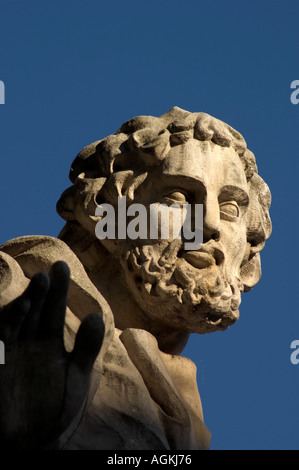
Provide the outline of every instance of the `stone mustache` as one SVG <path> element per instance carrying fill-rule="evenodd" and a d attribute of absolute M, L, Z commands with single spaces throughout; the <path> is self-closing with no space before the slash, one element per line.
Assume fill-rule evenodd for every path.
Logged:
<path fill-rule="evenodd" d="M 258 174 L 255 158 L 241 135 L 228 125 L 204 113 L 191 113 L 176 107 L 160 117 L 138 116 L 123 124 L 117 132 L 84 148 L 75 159 L 70 170 L 71 187 L 63 193 L 56 208 L 66 223 L 58 237 L 26 236 L 9 241 L 0 247 L 0 340 L 5 346 L 5 364 L 0 365 L 0 441 L 5 449 L 32 449 L 185 450 L 209 448 L 210 434 L 204 423 L 201 401 L 197 388 L 195 364 L 181 355 L 191 332 L 200 334 L 226 329 L 238 320 L 242 293 L 254 287 L 261 277 L 260 252 L 271 232 L 269 212 L 271 196 L 267 185 Z M 189 249 L 182 237 L 109 237 L 99 240 L 94 231 L 103 214 L 96 213 L 97 207 L 108 204 L 117 211 L 119 198 L 125 198 L 127 210 L 135 203 L 149 208 L 153 205 L 191 207 L 190 220 L 194 226 L 196 205 L 202 205 L 202 242 L 199 249 Z"/>

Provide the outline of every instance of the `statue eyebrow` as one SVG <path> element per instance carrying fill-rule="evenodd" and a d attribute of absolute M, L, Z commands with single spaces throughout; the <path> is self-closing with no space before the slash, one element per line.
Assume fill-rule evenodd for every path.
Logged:
<path fill-rule="evenodd" d="M 234 200 L 240 205 L 246 206 L 249 205 L 249 196 L 245 190 L 233 185 L 227 185 L 222 188 L 219 194 L 218 198 L 220 203 L 226 201 L 230 200 Z"/>
<path fill-rule="evenodd" d="M 195 178 L 191 176 L 179 174 L 175 174 L 175 175 L 164 173 L 163 178 L 165 185 L 173 187 L 177 186 L 177 188 L 186 189 L 185 186 L 186 182 L 188 185 L 188 190 L 193 189 L 191 190 L 195 191 L 199 189 L 205 192 L 205 186 L 203 182 L 199 179 Z"/>

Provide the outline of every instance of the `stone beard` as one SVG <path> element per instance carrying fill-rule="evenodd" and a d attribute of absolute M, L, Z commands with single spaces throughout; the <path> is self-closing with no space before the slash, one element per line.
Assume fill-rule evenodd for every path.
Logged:
<path fill-rule="evenodd" d="M 154 316 L 159 320 L 163 311 L 163 321 L 170 326 L 188 332 L 205 333 L 225 329 L 239 319 L 239 307 L 243 285 L 238 277 L 231 279 L 226 276 L 222 263 L 223 253 L 211 243 L 209 247 L 210 251 L 216 253 L 216 257 L 208 254 L 204 261 L 207 267 L 197 268 L 188 262 L 188 254 L 185 259 L 180 256 L 182 243 L 179 239 L 171 242 L 161 242 L 159 246 L 160 250 L 152 245 L 134 246 L 127 252 L 125 248 L 121 259 L 121 263 L 125 271 L 130 289 L 136 301 L 146 314 L 147 311 L 153 320 Z M 196 259 L 196 255 L 189 254 L 189 260 L 198 264 L 204 262 Z"/>

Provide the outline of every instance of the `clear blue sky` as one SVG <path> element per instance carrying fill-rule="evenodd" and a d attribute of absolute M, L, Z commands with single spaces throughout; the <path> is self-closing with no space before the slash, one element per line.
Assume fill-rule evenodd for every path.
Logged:
<path fill-rule="evenodd" d="M 32 234 L 57 235 L 64 224 L 55 211 L 56 202 L 64 189 L 69 186 L 68 171 L 73 158 L 86 145 L 116 131 L 125 120 L 140 114 L 162 115 L 175 105 L 190 111 L 204 111 L 228 123 L 242 133 L 257 159 L 260 174 L 269 184 L 273 199 L 271 212 L 273 233 L 262 254 L 263 277 L 256 288 L 243 296 L 240 321 L 225 332 L 192 337 L 184 353 L 198 366 L 198 384 L 203 403 L 206 423 L 212 433 L 212 449 L 299 449 L 299 367 L 290 363 L 290 343 L 299 337 L 298 280 L 298 251 L 296 238 L 298 233 L 299 105 L 290 104 L 291 82 L 299 79 L 298 0 L 205 1 L 193 0 L 109 1 L 87 0 L 0 0 L 0 79 L 5 83 L 6 105 L 0 105 L 0 136 L 1 179 L 0 192 L 1 222 L 0 243 L 18 236 Z"/>

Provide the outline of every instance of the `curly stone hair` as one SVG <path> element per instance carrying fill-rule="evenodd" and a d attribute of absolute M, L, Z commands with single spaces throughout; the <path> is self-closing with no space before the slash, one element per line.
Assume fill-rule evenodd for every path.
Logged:
<path fill-rule="evenodd" d="M 73 185 L 64 192 L 57 204 L 57 212 L 67 223 L 59 237 L 72 246 L 79 227 L 86 229 L 94 240 L 96 219 L 94 215 L 97 204 L 105 202 L 116 204 L 117 196 L 126 195 L 130 200 L 134 200 L 134 191 L 143 182 L 151 168 L 158 165 L 168 154 L 171 148 L 193 138 L 202 141 L 210 141 L 219 146 L 232 148 L 238 155 L 242 162 L 247 181 L 250 201 L 247 217 L 247 252 L 240 271 L 245 291 L 250 289 L 260 280 L 261 272 L 260 252 L 271 233 L 271 222 L 269 214 L 271 196 L 268 186 L 258 174 L 254 154 L 249 150 L 242 135 L 225 123 L 205 113 L 192 113 L 175 107 L 161 117 L 145 116 L 138 116 L 124 123 L 117 132 L 84 148 L 77 156 L 72 164 L 69 177 Z"/>

